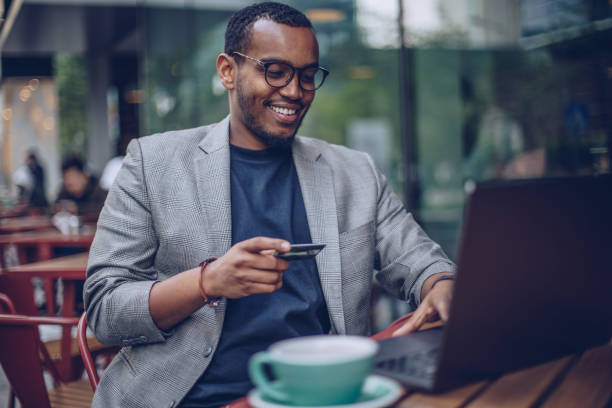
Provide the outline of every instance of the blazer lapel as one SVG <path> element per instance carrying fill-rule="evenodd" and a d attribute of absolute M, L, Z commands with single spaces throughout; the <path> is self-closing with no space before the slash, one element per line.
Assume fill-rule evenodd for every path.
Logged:
<path fill-rule="evenodd" d="M 331 170 L 328 165 L 323 162 L 320 149 L 306 140 L 296 137 L 293 150 L 293 155 L 303 197 L 311 236 L 313 243 L 327 244 L 325 248 L 316 258 L 316 262 L 324 295 L 327 305 L 332 325 L 332 330 L 340 334 L 345 334 L 344 314 L 342 300 L 341 275 L 341 262 L 340 258 L 338 224 L 332 174 Z"/>
<path fill-rule="evenodd" d="M 206 241 L 208 252 L 202 256 L 202 260 L 211 256 L 221 257 L 231 248 L 231 197 L 230 174 L 229 129 L 229 116 L 222 121 L 216 124 L 203 139 L 198 146 L 201 151 L 195 155 L 194 164 L 199 200 L 206 221 L 205 232 L 202 236 Z M 219 334 L 222 326 L 226 303 L 223 299 L 218 307 L 214 308 Z M 208 312 L 213 312 L 212 308 L 204 308 Z"/>

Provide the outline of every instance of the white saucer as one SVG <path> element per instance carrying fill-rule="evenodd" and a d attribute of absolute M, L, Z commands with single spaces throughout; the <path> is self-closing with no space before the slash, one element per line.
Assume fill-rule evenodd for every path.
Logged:
<path fill-rule="evenodd" d="M 403 393 L 403 387 L 393 380 L 379 375 L 369 375 L 365 382 L 362 391 L 362 395 L 355 403 L 338 405 L 307 407 L 310 408 L 378 408 L 390 405 L 398 399 Z M 256 408 L 296 408 L 296 405 L 287 405 L 269 400 L 263 397 L 258 389 L 254 389 L 248 395 L 248 401 L 250 405 Z"/>

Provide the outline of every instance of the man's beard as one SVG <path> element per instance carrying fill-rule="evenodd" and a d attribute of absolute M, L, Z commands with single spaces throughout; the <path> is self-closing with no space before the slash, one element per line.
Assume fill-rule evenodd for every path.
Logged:
<path fill-rule="evenodd" d="M 297 131 L 301 125 L 302 120 L 304 116 L 300 119 L 292 135 L 287 137 L 273 134 L 265 130 L 261 125 L 257 124 L 256 117 L 251 113 L 249 101 L 242 91 L 242 87 L 238 85 L 237 90 L 238 102 L 241 110 L 245 127 L 257 138 L 271 148 L 290 148 L 292 145 Z"/>

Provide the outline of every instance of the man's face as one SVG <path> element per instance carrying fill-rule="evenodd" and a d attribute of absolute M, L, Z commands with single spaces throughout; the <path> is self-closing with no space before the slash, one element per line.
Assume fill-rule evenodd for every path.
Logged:
<path fill-rule="evenodd" d="M 87 186 L 88 182 L 88 176 L 78 169 L 73 167 L 66 169 L 63 173 L 63 181 L 66 191 L 67 191 L 74 196 L 80 198 L 83 194 Z"/>
<path fill-rule="evenodd" d="M 300 125 L 314 98 L 314 92 L 308 92 L 300 89 L 298 74 L 296 73 L 289 84 L 282 88 L 274 88 L 267 84 L 263 67 L 251 60 L 235 55 L 235 59 L 242 58 L 236 75 L 235 97 L 230 99 L 231 115 L 239 120 L 232 122 L 231 135 L 233 143 L 244 147 L 257 148 L 290 145 Z M 286 62 L 298 68 L 318 63 L 318 44 L 311 28 L 293 27 L 263 19 L 255 22 L 252 28 L 251 44 L 244 54 L 263 61 L 274 60 Z"/>

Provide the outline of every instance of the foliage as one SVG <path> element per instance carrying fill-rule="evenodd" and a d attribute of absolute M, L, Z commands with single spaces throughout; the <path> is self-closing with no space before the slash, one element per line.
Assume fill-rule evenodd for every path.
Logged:
<path fill-rule="evenodd" d="M 54 60 L 54 76 L 57 87 L 58 99 L 59 134 L 61 155 L 65 156 L 71 153 L 76 153 L 84 156 L 86 151 L 87 143 L 87 77 L 84 57 L 80 55 L 64 54 L 58 54 Z"/>

